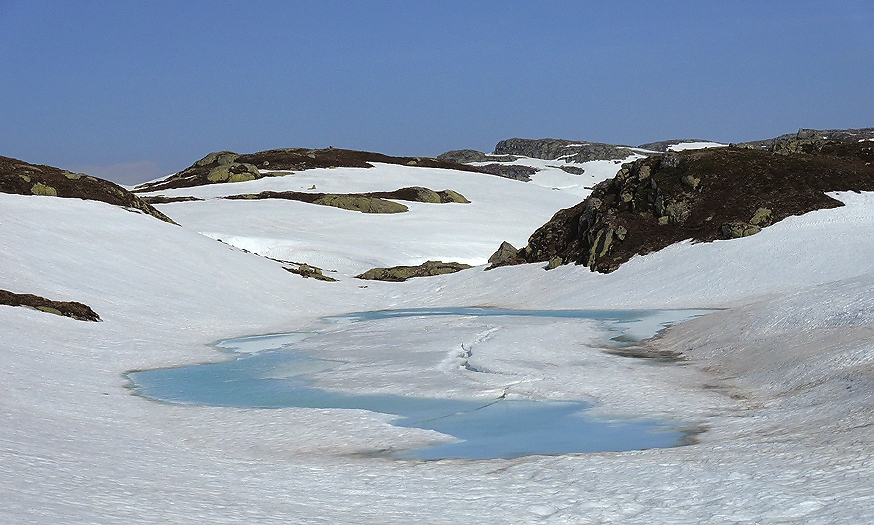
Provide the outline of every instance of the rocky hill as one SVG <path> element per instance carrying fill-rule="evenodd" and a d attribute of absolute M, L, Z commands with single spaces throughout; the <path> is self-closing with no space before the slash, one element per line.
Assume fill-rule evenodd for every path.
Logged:
<path fill-rule="evenodd" d="M 84 174 L 71 172 L 47 165 L 36 165 L 12 158 L 0 156 L 0 192 L 25 195 L 38 195 L 68 198 L 76 198 L 100 201 L 145 213 L 167 222 L 174 222 L 135 194 L 114 183 Z"/>
<path fill-rule="evenodd" d="M 493 153 L 489 154 L 469 149 L 447 151 L 436 158 L 462 163 L 481 162 L 512 162 L 519 156 L 579 163 L 595 160 L 611 160 L 624 159 L 635 153 L 627 146 L 623 146 L 600 143 L 547 138 L 537 139 L 512 138 L 498 142 Z"/>
<path fill-rule="evenodd" d="M 458 163 L 451 160 L 420 157 L 395 157 L 377 153 L 334 148 L 318 149 L 296 148 L 284 148 L 248 154 L 238 154 L 230 151 L 214 152 L 196 162 L 191 166 L 163 180 L 139 185 L 133 191 L 138 192 L 150 192 L 168 189 L 190 187 L 219 183 L 240 182 L 268 177 L 285 175 L 289 171 L 299 171 L 316 168 L 347 167 L 371 168 L 373 163 L 399 164 L 413 166 L 443 168 L 466 171 L 481 172 L 478 168 Z"/>
<path fill-rule="evenodd" d="M 830 191 L 874 191 L 874 141 L 823 139 L 802 129 L 789 139 L 776 140 L 766 149 L 752 145 L 664 153 L 624 164 L 616 176 L 597 185 L 590 196 L 576 206 L 560 211 L 529 238 L 528 245 L 519 251 L 504 245 L 493 257 L 493 266 L 547 261 L 551 267 L 572 262 L 585 265 L 595 271 L 611 272 L 636 254 L 647 254 L 688 238 L 703 242 L 750 235 L 789 216 L 802 214 L 813 210 L 842 206 L 840 202 L 824 194 Z"/>

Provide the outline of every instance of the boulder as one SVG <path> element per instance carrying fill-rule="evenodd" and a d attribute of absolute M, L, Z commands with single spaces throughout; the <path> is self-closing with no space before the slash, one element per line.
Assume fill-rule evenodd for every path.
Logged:
<path fill-rule="evenodd" d="M 517 255 L 518 251 L 516 248 L 506 241 L 503 241 L 498 250 L 489 257 L 488 262 L 494 266 L 499 266 L 507 263 L 514 259 Z"/>
<path fill-rule="evenodd" d="M 471 268 L 471 266 L 465 264 L 452 262 L 430 261 L 426 262 L 416 266 L 398 266 L 386 268 L 374 268 L 356 276 L 356 278 L 368 280 L 377 280 L 393 282 L 401 282 L 410 278 L 448 274 L 457 272 L 461 270 Z"/>
<path fill-rule="evenodd" d="M 744 222 L 736 221 L 733 222 L 722 224 L 720 228 L 720 234 L 722 238 L 729 239 L 740 238 L 756 234 L 761 231 L 761 227 Z"/>
<path fill-rule="evenodd" d="M 364 213 L 399 213 L 408 211 L 408 207 L 402 204 L 379 198 L 350 195 L 327 194 L 314 200 L 313 203 L 321 205 L 330 206 L 352 211 L 358 211 Z"/>

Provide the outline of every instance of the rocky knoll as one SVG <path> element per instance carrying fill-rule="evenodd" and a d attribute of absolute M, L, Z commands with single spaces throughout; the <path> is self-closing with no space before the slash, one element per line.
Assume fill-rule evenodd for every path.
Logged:
<path fill-rule="evenodd" d="M 638 148 L 659 152 L 666 152 L 670 147 L 686 143 L 690 143 L 711 142 L 703 139 L 674 139 L 663 141 L 653 142 L 639 145 Z"/>
<path fill-rule="evenodd" d="M 43 165 L 34 165 L 17 159 L 0 156 L 0 192 L 25 195 L 38 195 L 68 198 L 76 198 L 100 201 L 145 213 L 167 222 L 173 223 L 173 221 L 136 195 L 112 182 L 84 174 L 71 172 L 54 167 Z"/>
<path fill-rule="evenodd" d="M 475 150 L 467 149 L 455 150 L 448 151 L 438 156 L 437 159 L 454 161 L 459 163 L 488 162 L 512 162 L 516 160 L 516 157 L 508 155 L 500 155 L 488 154 Z"/>
<path fill-rule="evenodd" d="M 364 213 L 400 213 L 408 211 L 407 206 L 387 199 L 403 200 L 413 202 L 436 203 L 470 203 L 467 199 L 459 193 L 449 189 L 437 191 L 422 187 L 408 187 L 389 192 L 375 192 L 355 194 L 332 194 L 309 192 L 286 191 L 284 192 L 266 191 L 255 194 L 232 195 L 224 198 L 238 200 L 284 199 L 335 207 L 352 211 L 358 211 Z"/>
<path fill-rule="evenodd" d="M 163 180 L 140 185 L 135 188 L 134 192 L 150 192 L 167 189 L 199 186 L 210 184 L 247 181 L 272 176 L 285 175 L 287 171 L 299 171 L 316 168 L 351 167 L 371 168 L 373 162 L 424 167 L 444 168 L 464 171 L 481 172 L 475 167 L 465 165 L 449 160 L 419 157 L 395 157 L 376 153 L 342 149 L 329 147 L 325 149 L 287 148 L 264 151 L 250 154 L 238 154 L 230 151 L 214 152 L 196 162 L 191 166 Z"/>
<path fill-rule="evenodd" d="M 0 305 L 30 307 L 44 312 L 73 318 L 79 320 L 96 322 L 101 320 L 99 316 L 87 305 L 77 302 L 52 300 L 39 296 L 31 294 L 21 294 L 15 293 L 5 290 L 0 290 Z"/>
<path fill-rule="evenodd" d="M 601 143 L 585 142 L 546 138 L 542 139 L 532 139 L 512 138 L 500 141 L 496 146 L 494 153 L 498 155 L 524 156 L 549 160 L 561 159 L 567 162 L 581 163 L 596 160 L 611 160 L 624 159 L 636 153 L 627 147 Z"/>
<path fill-rule="evenodd" d="M 377 280 L 393 282 L 401 282 L 414 277 L 419 277 L 440 275 L 458 272 L 461 270 L 471 268 L 471 266 L 462 263 L 435 261 L 428 261 L 416 266 L 398 266 L 386 268 L 374 268 L 356 276 L 356 278 L 368 280 Z"/>
<path fill-rule="evenodd" d="M 683 240 L 707 241 L 751 235 L 786 217 L 820 209 L 843 206 L 840 202 L 824 194 L 830 191 L 874 191 L 874 142 L 847 142 L 800 137 L 796 135 L 792 147 L 774 146 L 772 151 L 736 146 L 656 155 L 625 164 L 614 178 L 598 184 L 588 198 L 574 207 L 562 210 L 530 237 L 527 246 L 513 253 L 506 245 L 494 257 L 492 267 L 519 263 L 549 262 L 548 268 L 569 263 L 583 264 L 595 271 L 610 272 L 636 254 L 647 254 Z"/>

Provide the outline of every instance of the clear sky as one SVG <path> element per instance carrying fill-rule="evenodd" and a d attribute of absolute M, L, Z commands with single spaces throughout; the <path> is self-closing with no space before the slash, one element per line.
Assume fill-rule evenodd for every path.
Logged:
<path fill-rule="evenodd" d="M 176 172 L 215 149 L 248 152 L 280 147 L 340 147 L 403 155 L 433 156 L 450 149 L 470 148 L 491 151 L 497 141 L 512 137 L 550 137 L 629 144 L 677 138 L 741 141 L 771 137 L 801 128 L 874 127 L 874 1 L 544 1 L 211 1 L 0 1 L 0 154 L 132 183 Z"/>

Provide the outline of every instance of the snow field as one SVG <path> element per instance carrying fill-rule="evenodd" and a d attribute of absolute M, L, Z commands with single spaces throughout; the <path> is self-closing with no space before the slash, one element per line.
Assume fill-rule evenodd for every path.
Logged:
<path fill-rule="evenodd" d="M 0 278 L 5 289 L 85 302 L 101 315 L 103 323 L 86 323 L 20 308 L 0 307 L 0 523 L 320 523 L 822 523 L 874 521 L 870 495 L 874 469 L 870 433 L 872 243 L 868 234 L 874 221 L 874 196 L 853 193 L 835 195 L 848 205 L 785 220 L 749 238 L 696 245 L 685 243 L 631 261 L 609 276 L 568 265 L 546 273 L 538 264 L 462 273 L 401 283 L 321 282 L 288 274 L 280 265 L 195 233 L 201 231 L 259 239 L 269 248 L 292 238 L 266 220 L 249 231 L 242 228 L 264 214 L 258 205 L 223 210 L 224 200 L 162 206 L 183 228 L 97 202 L 0 194 Z M 333 326 L 328 338 L 301 342 L 315 357 L 341 357 L 349 363 L 336 374 L 319 376 L 320 386 L 345 390 L 490 397 L 506 389 L 510 396 L 561 399 L 579 397 L 595 400 L 599 416 L 634 414 L 681 418 L 708 429 L 695 446 L 612 454 L 522 458 L 515 460 L 415 462 L 371 457 L 374 452 L 443 440 L 437 433 L 390 426 L 384 416 L 360 411 L 288 409 L 270 410 L 177 406 L 152 402 L 129 394 L 123 371 L 208 361 L 227 357 L 207 345 L 220 338 L 320 327 L 319 316 L 383 308 L 463 305 L 517 308 L 630 308 L 733 307 L 672 328 L 653 344 L 688 356 L 675 367 L 606 355 L 596 349 L 600 332 L 588 323 L 533 319 L 405 319 Z M 385 190 L 412 185 L 454 189 L 491 210 L 465 220 L 509 223 L 478 230 L 455 227 L 460 245 L 486 258 L 507 234 L 528 236 L 529 213 L 544 213 L 558 192 L 498 178 L 495 187 L 471 178 L 470 187 L 432 180 L 425 169 L 386 170 L 387 181 L 350 184 L 343 192 Z M 362 213 L 343 212 L 345 240 L 368 235 Z M 372 256 L 384 261 L 399 260 L 392 243 L 384 243 Z M 470 205 L 421 206 L 421 210 L 461 210 Z M 320 238 L 302 230 L 296 239 L 305 244 Z M 335 183 L 330 177 L 315 182 L 319 192 Z M 462 370 L 464 359 L 485 374 Z M 342 254 L 339 237 L 326 246 Z M 231 191 L 218 184 L 201 191 Z M 293 215 L 314 220 L 314 210 Z M 472 355 L 459 355 L 461 341 Z"/>

